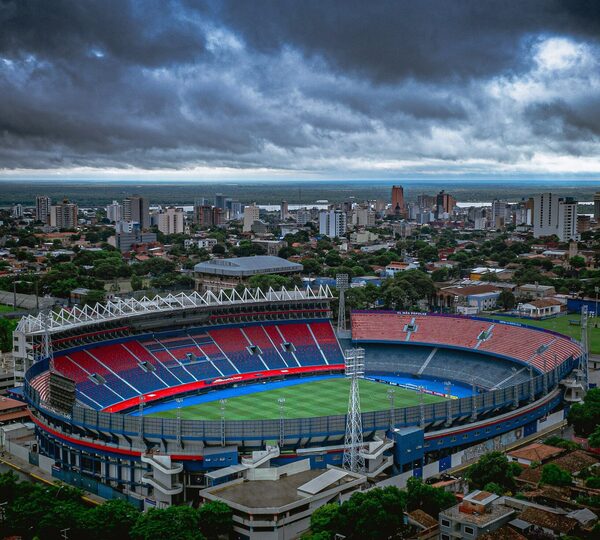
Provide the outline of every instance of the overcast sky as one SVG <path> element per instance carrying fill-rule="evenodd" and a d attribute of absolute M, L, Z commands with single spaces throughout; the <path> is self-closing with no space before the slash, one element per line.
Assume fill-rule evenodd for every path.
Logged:
<path fill-rule="evenodd" d="M 221 2 L 126 0 L 0 0 L 0 178 L 85 176 L 169 178 L 415 178 L 423 176 L 555 176 L 583 175 L 600 178 L 600 1 L 594 0 L 425 0 L 377 2 L 287 0 Z"/>

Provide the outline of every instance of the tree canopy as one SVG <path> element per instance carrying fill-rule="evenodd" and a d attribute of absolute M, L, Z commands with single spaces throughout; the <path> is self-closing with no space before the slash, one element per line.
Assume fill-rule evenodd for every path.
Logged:
<path fill-rule="evenodd" d="M 487 485 L 491 483 L 501 487 L 506 491 L 513 491 L 515 486 L 514 477 L 520 473 L 521 469 L 520 465 L 509 462 L 507 457 L 502 452 L 491 452 L 483 456 L 475 463 L 467 469 L 466 476 L 470 482 L 478 489 L 482 489 Z"/>

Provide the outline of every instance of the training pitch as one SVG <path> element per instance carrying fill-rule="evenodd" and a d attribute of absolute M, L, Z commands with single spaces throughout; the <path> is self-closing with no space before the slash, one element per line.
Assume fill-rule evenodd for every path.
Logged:
<path fill-rule="evenodd" d="M 280 418 L 280 398 L 284 398 L 283 408 L 285 418 L 299 418 L 346 414 L 347 410 L 350 380 L 343 378 L 333 378 L 232 397 L 227 399 L 224 405 L 225 420 L 255 420 Z M 390 409 L 388 391 L 394 389 L 394 407 L 399 408 L 418 405 L 420 400 L 418 392 L 382 383 L 365 380 L 359 380 L 361 407 L 363 412 Z M 214 400 L 200 404 L 181 407 L 181 419 L 212 420 L 221 419 L 221 405 L 217 392 Z M 177 410 L 175 405 L 172 409 L 147 415 L 166 418 L 177 418 Z M 424 404 L 445 401 L 442 397 L 427 394 L 423 394 Z"/>

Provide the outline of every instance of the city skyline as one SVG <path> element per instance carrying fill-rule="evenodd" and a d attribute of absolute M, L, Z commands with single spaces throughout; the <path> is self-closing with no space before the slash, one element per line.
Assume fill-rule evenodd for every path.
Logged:
<path fill-rule="evenodd" d="M 546 2 L 454 2 L 450 10 L 444 2 L 355 4 L 343 10 L 338 3 L 276 3 L 179 2 L 154 4 L 90 2 L 85 3 L 4 2 L 0 10 L 4 33 L 0 39 L 0 123 L 3 143 L 0 150 L 0 180 L 45 179 L 234 180 L 448 178 L 600 178 L 598 104 L 598 12 L 591 3 L 554 1 Z"/>

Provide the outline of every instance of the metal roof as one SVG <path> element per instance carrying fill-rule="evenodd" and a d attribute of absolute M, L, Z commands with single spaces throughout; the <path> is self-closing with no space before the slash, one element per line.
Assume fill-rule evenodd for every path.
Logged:
<path fill-rule="evenodd" d="M 329 470 L 310 481 L 298 487 L 298 491 L 312 495 L 314 495 L 322 491 L 331 485 L 339 481 L 348 475 L 347 471 L 339 469 L 329 469 Z"/>
<path fill-rule="evenodd" d="M 47 330 L 52 333 L 111 320 L 124 319 L 145 314 L 225 305 L 283 301 L 287 300 L 330 299 L 334 296 L 328 286 L 322 286 L 317 289 L 300 289 L 296 287 L 289 290 L 284 288 L 277 290 L 246 289 L 240 293 L 234 289 L 222 290 L 217 293 L 209 291 L 202 294 L 195 292 L 190 294 L 180 293 L 174 295 L 156 296 L 152 298 L 144 297 L 139 300 L 132 298 L 118 298 L 103 303 L 65 308 L 47 315 L 42 312 L 35 316 L 29 315 L 21 318 L 15 331 L 25 334 L 43 334 Z"/>
<path fill-rule="evenodd" d="M 292 262 L 276 256 L 257 255 L 257 256 L 222 259 L 215 259 L 196 264 L 194 268 L 195 272 L 219 275 L 245 277 L 257 274 L 299 272 L 304 268 L 301 264 Z"/>

